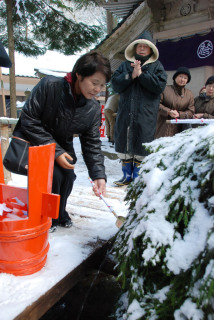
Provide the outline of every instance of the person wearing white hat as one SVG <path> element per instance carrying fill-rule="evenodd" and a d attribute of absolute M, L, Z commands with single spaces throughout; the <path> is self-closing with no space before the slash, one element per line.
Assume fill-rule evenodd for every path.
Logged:
<path fill-rule="evenodd" d="M 128 184 L 138 176 L 141 162 L 148 152 L 142 144 L 154 140 L 160 96 L 166 85 L 167 79 L 167 75 L 161 62 L 158 60 L 159 54 L 158 50 L 154 43 L 150 32 L 145 31 L 138 39 L 134 41 L 126 48 L 125 53 L 126 61 L 122 63 L 112 76 L 112 86 L 114 91 L 120 94 L 120 100 L 117 114 L 114 139 L 115 141 L 115 149 L 118 153 L 118 157 L 122 160 L 122 165 L 123 177 L 118 181 L 113 182 L 119 186 Z"/>

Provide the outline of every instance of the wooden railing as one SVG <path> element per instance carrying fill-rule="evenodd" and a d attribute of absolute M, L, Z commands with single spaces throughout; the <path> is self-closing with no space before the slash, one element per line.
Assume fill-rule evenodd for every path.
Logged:
<path fill-rule="evenodd" d="M 14 118 L 12 118 L 0 117 L 0 129 L 1 137 L 0 135 L 1 141 L 2 157 L 3 159 L 9 145 L 9 141 L 11 129 L 10 130 L 9 125 L 15 125 L 18 121 L 18 119 Z M 4 176 L 5 184 L 7 184 L 11 179 L 11 172 L 10 172 L 4 168 Z"/>

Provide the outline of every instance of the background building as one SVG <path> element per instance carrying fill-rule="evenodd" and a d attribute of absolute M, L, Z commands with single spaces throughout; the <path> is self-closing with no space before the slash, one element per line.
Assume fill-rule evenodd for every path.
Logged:
<path fill-rule="evenodd" d="M 16 97 L 17 101 L 21 102 L 26 100 L 27 95 L 38 82 L 40 80 L 38 76 L 33 77 L 27 76 L 16 76 Z M 10 100 L 9 81 L 9 75 L 2 75 L 3 86 L 3 90 L 5 97 L 7 116 L 10 116 L 10 107 L 9 109 L 10 104 Z M 4 116 L 3 105 L 2 93 L 2 89 L 1 87 L 0 98 L 0 117 Z"/>
<path fill-rule="evenodd" d="M 95 49 L 101 52 L 110 59 L 113 72 L 117 68 L 124 59 L 124 51 L 127 46 L 142 34 L 143 31 L 149 30 L 152 34 L 160 53 L 160 60 L 163 64 L 168 74 L 168 84 L 172 84 L 172 76 L 177 67 L 181 66 L 185 66 L 189 68 L 192 76 L 192 81 L 188 84 L 188 88 L 192 90 L 194 95 L 197 95 L 199 90 L 204 84 L 207 78 L 214 74 L 214 4 L 214 0 L 149 0 L 145 1 L 117 0 L 109 0 L 107 1 L 102 1 L 102 5 L 108 12 L 107 17 L 109 34 Z M 115 28 L 115 15 L 119 20 L 118 24 Z"/>

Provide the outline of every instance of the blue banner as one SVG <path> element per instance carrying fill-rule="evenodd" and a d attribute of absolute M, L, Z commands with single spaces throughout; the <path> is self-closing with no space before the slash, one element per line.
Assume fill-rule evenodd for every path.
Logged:
<path fill-rule="evenodd" d="M 191 37 L 187 38 L 183 38 L 177 41 L 170 40 L 157 42 L 156 45 L 159 51 L 159 59 L 163 65 L 166 71 L 175 70 L 180 66 L 184 66 L 188 68 L 194 68 L 202 66 L 214 66 L 214 32 L 212 31 L 207 34 L 202 36 L 203 35 L 195 35 Z"/>

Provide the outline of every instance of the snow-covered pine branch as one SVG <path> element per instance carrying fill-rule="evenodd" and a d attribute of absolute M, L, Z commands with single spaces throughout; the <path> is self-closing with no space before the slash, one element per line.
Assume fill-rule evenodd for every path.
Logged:
<path fill-rule="evenodd" d="M 116 314 L 118 320 L 161 319 L 167 320 L 176 319 L 193 319 L 202 320 L 214 318 L 214 273 L 213 269 L 214 259 L 214 236 L 213 232 L 214 212 L 214 125 L 206 125 L 205 126 L 183 132 L 173 137 L 160 138 L 146 145 L 151 153 L 143 162 L 139 178 L 129 186 L 126 198 L 129 205 L 129 214 L 124 225 L 118 233 L 115 244 L 114 249 L 120 273 L 119 277 L 122 282 L 125 294 L 121 297 Z"/>
<path fill-rule="evenodd" d="M 20 18 L 22 18 L 22 12 L 20 10 L 20 3 L 22 3 L 24 8 L 25 4 L 25 0 L 16 0 L 15 7 L 16 5 L 17 10 L 18 11 L 16 11 Z"/>

